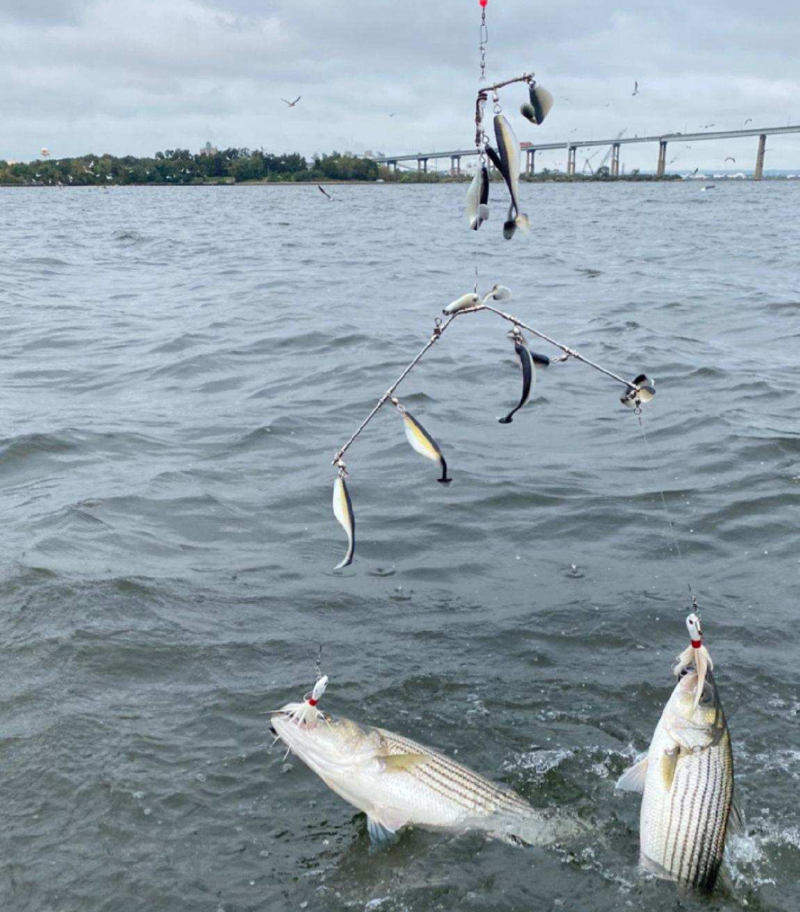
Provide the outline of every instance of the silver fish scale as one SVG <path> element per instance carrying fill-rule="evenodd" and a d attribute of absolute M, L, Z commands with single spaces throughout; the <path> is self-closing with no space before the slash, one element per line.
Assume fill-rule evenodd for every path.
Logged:
<path fill-rule="evenodd" d="M 413 754 L 422 754 L 430 758 L 429 762 L 411 767 L 408 771 L 411 776 L 431 790 L 473 813 L 484 815 L 498 813 L 527 817 L 535 813 L 530 805 L 509 789 L 496 785 L 478 774 L 445 756 L 411 740 L 378 728 L 384 747 L 390 755 Z"/>
<path fill-rule="evenodd" d="M 695 754 L 689 754 L 679 759 L 670 791 L 666 827 L 658 832 L 652 832 L 642 848 L 645 856 L 681 884 L 709 890 L 714 886 L 722 862 L 728 821 L 732 802 L 734 785 L 732 752 L 729 734 L 726 729 L 719 742 Z M 663 832 L 663 842 L 659 837 Z"/>

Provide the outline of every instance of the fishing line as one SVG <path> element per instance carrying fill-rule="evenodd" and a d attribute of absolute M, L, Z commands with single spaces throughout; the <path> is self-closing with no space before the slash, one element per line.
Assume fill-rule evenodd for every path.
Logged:
<path fill-rule="evenodd" d="M 667 503 L 664 491 L 657 479 L 658 475 L 650 442 L 643 423 L 641 406 L 637 406 L 634 410 L 645 446 L 645 452 L 647 456 L 652 477 L 656 480 L 656 484 L 670 529 L 664 531 L 669 544 L 670 540 L 669 530 L 672 534 L 672 538 L 687 586 L 692 605 L 692 610 L 698 612 L 697 600 L 689 578 L 688 567 L 681 549 L 677 532 L 677 528 Z"/>

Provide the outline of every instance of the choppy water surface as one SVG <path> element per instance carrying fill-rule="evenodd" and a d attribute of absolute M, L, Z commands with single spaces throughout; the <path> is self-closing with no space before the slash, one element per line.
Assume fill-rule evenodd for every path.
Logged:
<path fill-rule="evenodd" d="M 475 235 L 462 222 L 463 187 L 337 187 L 331 204 L 313 187 L 2 191 L 0 198 L 0 302 L 3 320 L 1 470 L 0 685 L 0 895 L 7 910 L 216 912 L 307 909 L 449 910 L 738 908 L 733 898 L 696 901 L 637 872 L 638 798 L 614 794 L 614 780 L 645 747 L 671 688 L 670 663 L 684 644 L 688 582 L 698 596 L 735 744 L 738 788 L 750 833 L 733 844 L 735 892 L 754 909 L 800 908 L 798 580 L 800 275 L 799 187 L 766 182 L 701 191 L 697 185 L 523 186 L 534 232 L 505 243 L 496 218 Z M 325 708 L 437 745 L 541 806 L 566 805 L 592 822 L 594 836 L 562 849 L 522 849 L 480 838 L 407 831 L 390 850 L 370 854 L 365 821 L 298 762 L 271 751 L 266 710 L 300 697 L 314 679 L 318 645 L 331 680 Z M 487 314 L 460 318 L 399 392 L 446 452 L 455 482 L 436 485 L 436 467 L 411 452 L 394 409 L 380 414 L 347 458 L 359 533 L 356 564 L 336 575 L 346 542 L 330 511 L 331 457 L 425 339 L 441 306 L 472 288 L 476 263 L 482 288 L 503 281 L 516 293 L 508 308 L 614 370 L 655 375 L 660 392 L 644 416 L 654 469 L 634 415 L 618 405 L 619 386 L 576 362 L 542 371 L 533 402 L 506 427 L 495 420 L 516 402 L 520 383 L 506 324 Z M 669 542 L 661 486 L 681 540 L 682 562 Z"/>

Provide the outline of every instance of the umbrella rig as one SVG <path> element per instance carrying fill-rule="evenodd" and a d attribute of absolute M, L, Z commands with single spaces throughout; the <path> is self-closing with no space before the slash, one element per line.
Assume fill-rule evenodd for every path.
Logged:
<path fill-rule="evenodd" d="M 349 542 L 344 559 L 333 569 L 340 570 L 353 562 L 355 550 L 355 516 L 347 482 L 348 473 L 344 457 L 346 453 L 370 422 L 387 402 L 395 407 L 402 419 L 407 440 L 416 452 L 438 464 L 441 474 L 436 480 L 444 485 L 451 482 L 445 457 L 439 445 L 394 394 L 397 388 L 454 321 L 468 314 L 487 312 L 495 314 L 512 325 L 508 335 L 521 368 L 522 390 L 518 404 L 504 417 L 497 420 L 502 424 L 511 424 L 515 413 L 527 403 L 536 381 L 537 370 L 573 359 L 581 362 L 621 384 L 625 389 L 619 401 L 640 416 L 642 405 L 655 397 L 655 381 L 643 373 L 629 380 L 589 359 L 579 352 L 563 344 L 494 305 L 511 299 L 511 291 L 504 286 L 496 285 L 482 296 L 476 292 L 464 294 L 443 309 L 443 317 L 437 317 L 431 336 L 421 350 L 380 398 L 367 416 L 347 441 L 337 452 L 332 462 L 337 471 L 333 494 L 333 513 L 344 529 Z M 528 348 L 525 332 L 556 347 L 562 353 L 553 359 Z"/>

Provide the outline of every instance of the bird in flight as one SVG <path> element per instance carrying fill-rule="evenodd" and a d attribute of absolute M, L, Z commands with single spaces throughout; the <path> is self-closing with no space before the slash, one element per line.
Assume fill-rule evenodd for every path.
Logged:
<path fill-rule="evenodd" d="M 634 90 L 632 93 L 632 97 L 640 93 L 639 92 L 638 81 L 635 81 Z"/>
<path fill-rule="evenodd" d="M 725 161 L 731 161 L 735 163 L 736 161 L 737 160 L 733 157 L 729 157 L 731 156 L 725 158 Z"/>
<path fill-rule="evenodd" d="M 334 199 L 333 198 L 321 185 L 318 185 L 318 189 L 330 200 Z"/>
<path fill-rule="evenodd" d="M 285 99 L 281 98 L 281 99 L 289 108 L 294 107 L 298 103 L 302 96 L 298 96 L 294 101 L 289 101 Z"/>
<path fill-rule="evenodd" d="M 710 123 L 702 126 L 701 129 L 707 129 L 715 126 L 715 124 L 714 123 Z"/>
<path fill-rule="evenodd" d="M 752 118 L 749 118 L 745 120 L 743 126 L 746 126 L 748 122 L 749 123 L 752 122 Z"/>

